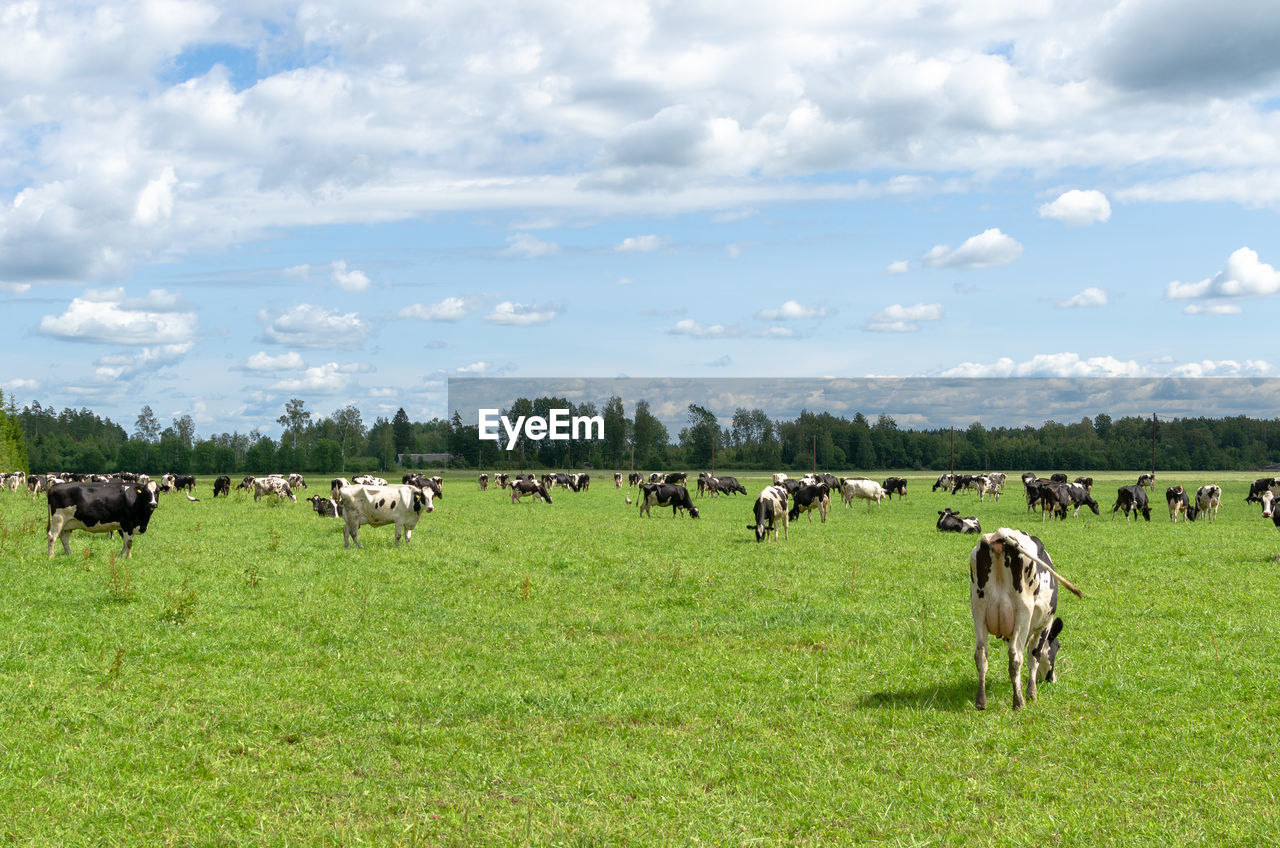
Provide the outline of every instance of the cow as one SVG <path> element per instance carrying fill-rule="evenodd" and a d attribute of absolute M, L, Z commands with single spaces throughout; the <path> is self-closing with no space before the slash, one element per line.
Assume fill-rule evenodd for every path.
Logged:
<path fill-rule="evenodd" d="M 641 513 L 651 517 L 651 506 L 657 506 L 662 507 L 671 506 L 673 511 L 673 519 L 683 510 L 688 510 L 691 518 L 696 519 L 700 517 L 698 510 L 693 504 L 691 496 L 685 486 L 666 482 L 646 484 L 642 485 L 639 502 L 639 509 Z"/>
<path fill-rule="evenodd" d="M 511 503 L 519 502 L 524 495 L 532 495 L 534 501 L 543 500 L 548 504 L 552 504 L 552 499 L 545 484 L 540 481 L 532 479 L 519 479 L 510 483 L 511 493 Z"/>
<path fill-rule="evenodd" d="M 967 490 L 971 489 L 980 490 L 984 479 L 976 475 L 963 474 L 952 476 L 951 491 L 952 495 L 961 490 Z"/>
<path fill-rule="evenodd" d="M 687 481 L 687 472 L 673 472 L 665 475 L 662 481 L 666 484 L 685 486 Z"/>
<path fill-rule="evenodd" d="M 780 485 L 784 481 L 788 479 L 788 475 L 784 473 L 779 472 L 772 475 L 771 481 L 773 485 Z"/>
<path fill-rule="evenodd" d="M 214 482 L 214 488 L 213 495 L 215 498 L 220 494 L 225 497 L 229 497 L 231 492 L 230 477 L 227 475 L 219 475 Z"/>
<path fill-rule="evenodd" d="M 443 498 L 442 485 L 442 477 L 427 477 L 420 473 L 409 473 L 402 476 L 402 484 L 409 485 L 424 489 L 431 489 L 434 498 Z"/>
<path fill-rule="evenodd" d="M 167 488 L 161 485 L 161 491 L 170 491 L 185 490 L 188 492 L 193 492 L 196 484 L 196 476 L 188 474 L 167 474 L 162 477 L 162 480 L 167 481 Z"/>
<path fill-rule="evenodd" d="M 1145 488 L 1136 484 L 1118 488 L 1117 502 L 1113 507 L 1113 521 L 1117 510 L 1123 510 L 1126 520 L 1130 520 L 1130 512 L 1141 513 L 1146 521 L 1150 522 L 1150 511 L 1148 498 Z"/>
<path fill-rule="evenodd" d="M 1082 476 L 1077 476 L 1072 482 L 1076 484 L 1083 485 L 1086 489 L 1090 491 L 1094 481 L 1092 477 Z"/>
<path fill-rule="evenodd" d="M 1136 485 L 1150 490 L 1153 488 L 1155 476 L 1153 472 L 1139 475 Z"/>
<path fill-rule="evenodd" d="M 637 486 L 644 481 L 644 474 L 637 472 L 630 472 L 628 475 L 628 488 Z"/>
<path fill-rule="evenodd" d="M 1054 473 L 1050 475 L 1050 481 L 1056 483 L 1066 483 L 1068 480 L 1068 475 L 1064 473 Z"/>
<path fill-rule="evenodd" d="M 582 473 L 574 475 L 575 491 L 589 491 L 590 481 L 590 475 L 587 473 Z"/>
<path fill-rule="evenodd" d="M 352 478 L 352 484 L 357 485 L 387 486 L 388 482 L 383 478 L 371 475 L 357 475 Z"/>
<path fill-rule="evenodd" d="M 489 473 L 480 473 L 478 476 L 478 484 L 481 491 L 487 491 L 489 480 Z"/>
<path fill-rule="evenodd" d="M 805 512 L 811 523 L 812 517 L 811 513 L 815 508 L 819 511 L 822 523 L 825 523 L 827 511 L 830 504 L 830 488 L 824 483 L 818 483 L 803 486 L 796 490 L 792 497 L 792 505 L 788 515 L 789 522 L 797 520 L 801 512 Z"/>
<path fill-rule="evenodd" d="M 951 491 L 954 477 L 955 476 L 949 473 L 945 473 L 940 475 L 932 488 L 932 491 L 936 491 L 941 488 Z"/>
<path fill-rule="evenodd" d="M 1189 498 L 1183 486 L 1178 485 L 1166 488 L 1166 500 L 1168 505 L 1171 522 L 1176 522 L 1179 515 L 1187 519 L 1191 506 Z"/>
<path fill-rule="evenodd" d="M 1272 477 L 1266 478 L 1258 478 L 1252 482 L 1245 503 L 1262 503 L 1262 494 L 1269 490 L 1274 491 L 1280 487 L 1280 478 Z"/>
<path fill-rule="evenodd" d="M 938 512 L 939 517 L 935 527 L 940 531 L 947 532 L 972 533 L 981 533 L 980 521 L 975 517 L 963 517 L 948 507 Z"/>
<path fill-rule="evenodd" d="M 1195 503 L 1188 511 L 1187 517 L 1193 521 L 1202 515 L 1207 516 L 1208 521 L 1215 521 L 1221 498 L 1221 488 L 1213 484 L 1207 484 L 1197 489 Z"/>
<path fill-rule="evenodd" d="M 301 474 L 297 473 L 290 473 L 287 478 L 287 482 L 293 490 L 296 490 L 308 488 L 307 484 Z"/>
<path fill-rule="evenodd" d="M 621 472 L 615 472 L 613 476 L 614 484 L 615 488 L 622 488 L 622 476 Z"/>
<path fill-rule="evenodd" d="M 758 543 L 764 540 L 772 530 L 774 540 L 777 541 L 778 525 L 781 524 L 784 539 L 789 539 L 788 528 L 789 520 L 787 503 L 788 495 L 785 489 L 776 485 L 771 485 L 762 490 L 755 501 L 753 509 L 755 524 L 746 525 L 748 529 L 753 529 Z"/>
<path fill-rule="evenodd" d="M 1058 575 L 1041 540 L 1015 529 L 1002 528 L 983 536 L 970 553 L 970 597 L 976 645 L 974 655 L 978 679 L 975 706 L 979 711 L 986 708 L 987 643 L 990 635 L 1007 640 L 1009 645 L 1009 674 L 1013 692 L 1013 709 L 1025 706 L 1021 673 L 1025 656 L 1030 657 L 1026 698 L 1037 700 L 1037 680 L 1053 681 L 1061 624 L 1057 616 L 1058 584 L 1082 598 L 1082 591 Z"/>
<path fill-rule="evenodd" d="M 508 473 L 498 473 L 495 478 L 500 489 L 505 489 L 509 486 L 510 478 Z"/>
<path fill-rule="evenodd" d="M 337 499 L 344 521 L 344 548 L 349 549 L 352 541 L 359 549 L 358 528 L 366 524 L 375 527 L 393 524 L 395 528 L 395 544 L 398 545 L 402 536 L 407 545 L 423 512 L 433 512 L 433 491 L 409 485 L 385 486 L 354 484 L 337 489 Z"/>
<path fill-rule="evenodd" d="M 717 479 L 708 472 L 700 472 L 697 479 L 697 492 L 700 497 L 709 491 L 713 496 L 717 491 Z"/>
<path fill-rule="evenodd" d="M 980 501 L 985 501 L 986 496 L 990 495 L 993 499 L 998 501 L 1002 492 L 1001 487 L 1001 483 L 998 478 L 986 475 L 982 475 L 975 478 L 975 485 L 978 490 Z"/>
<path fill-rule="evenodd" d="M 342 517 L 342 511 L 341 503 L 318 495 L 309 497 L 305 499 L 311 503 L 314 511 L 321 517 Z"/>
<path fill-rule="evenodd" d="M 839 478 L 839 490 L 845 505 L 850 506 L 855 499 L 865 499 L 869 508 L 872 501 L 879 505 L 888 494 L 884 487 L 874 481 L 867 478 Z"/>
<path fill-rule="evenodd" d="M 907 493 L 907 479 L 899 477 L 889 477 L 881 484 L 891 501 L 893 494 L 897 494 L 900 499 L 905 498 Z"/>
<path fill-rule="evenodd" d="M 255 503 L 263 497 L 268 494 L 273 494 L 282 499 L 287 498 L 292 502 L 297 502 L 297 498 L 289 484 L 284 478 L 277 476 L 271 476 L 262 478 L 254 478 L 252 486 Z"/>
<path fill-rule="evenodd" d="M 746 494 L 748 493 L 736 477 L 728 476 L 714 478 L 714 485 L 713 494 L 719 493 L 726 494 Z"/>
<path fill-rule="evenodd" d="M 1027 502 L 1027 512 L 1033 512 L 1036 506 L 1042 505 L 1043 497 L 1043 489 L 1055 484 L 1047 478 L 1023 475 L 1024 490 Z"/>
<path fill-rule="evenodd" d="M 146 484 L 128 484 L 115 482 L 93 483 L 71 483 L 54 484 L 47 492 L 49 515 L 47 530 L 49 557 L 54 555 L 56 542 L 60 540 L 65 554 L 70 554 L 68 536 L 72 530 L 82 529 L 92 533 L 119 532 L 123 541 L 121 555 L 127 559 L 131 558 L 133 537 L 146 532 L 153 512 L 158 506 L 159 487 L 153 481 Z"/>

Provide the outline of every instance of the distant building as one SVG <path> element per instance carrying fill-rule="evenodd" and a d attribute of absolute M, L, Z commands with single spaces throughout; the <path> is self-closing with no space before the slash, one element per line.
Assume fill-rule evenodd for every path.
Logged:
<path fill-rule="evenodd" d="M 408 453 L 404 454 L 397 454 L 396 459 L 398 465 L 416 467 L 420 466 L 441 465 L 447 465 L 453 458 L 452 453 Z"/>

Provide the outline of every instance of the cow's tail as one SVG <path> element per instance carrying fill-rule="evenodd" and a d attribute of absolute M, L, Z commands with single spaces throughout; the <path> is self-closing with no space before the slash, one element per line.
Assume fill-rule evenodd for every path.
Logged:
<path fill-rule="evenodd" d="M 1059 583 L 1078 597 L 1083 597 L 1082 592 L 1080 589 L 1065 579 L 1048 563 L 1040 559 L 1019 546 L 1022 554 L 1030 559 L 1037 564 L 1049 571 Z"/>

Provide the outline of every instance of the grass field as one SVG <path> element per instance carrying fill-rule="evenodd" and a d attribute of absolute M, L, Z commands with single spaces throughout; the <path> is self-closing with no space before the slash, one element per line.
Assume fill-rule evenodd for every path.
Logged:
<path fill-rule="evenodd" d="M 1032 845 L 1268 845 L 1280 842 L 1280 678 L 1275 657 L 1280 638 L 1280 532 L 1243 501 L 1252 473 L 1165 474 L 1158 477 L 1151 523 L 1110 520 L 1115 487 L 1137 475 L 1093 475 L 1102 513 L 1046 523 L 1026 514 L 1015 469 L 999 503 L 929 492 L 934 476 L 911 475 L 907 500 L 835 509 L 825 525 L 800 518 L 785 542 L 757 544 L 746 526 L 763 477 L 742 476 L 752 497 L 697 499 L 703 519 L 645 518 L 602 478 L 587 493 L 554 493 L 554 504 L 512 503 L 503 491 L 479 492 L 472 475 L 453 477 L 409 545 L 393 546 L 391 528 L 361 528 L 362 550 L 343 550 L 339 521 L 320 519 L 303 503 L 211 498 L 211 480 L 200 480 L 198 504 L 167 493 L 129 562 L 114 560 L 120 541 L 74 532 L 71 556 L 46 557 L 44 500 L 0 493 L 0 556 L 9 584 L 0 597 L 0 840 L 15 845 Z M 1059 678 L 1022 712 L 1012 711 L 1003 642 L 993 646 L 986 713 L 976 712 L 967 558 L 975 538 L 935 531 L 936 511 L 951 504 L 989 529 L 1011 525 L 1040 535 L 1062 575 L 1084 589 L 1083 600 L 1063 593 Z M 1161 494 L 1170 483 L 1223 485 L 1224 505 L 1218 522 L 1170 525 Z"/>

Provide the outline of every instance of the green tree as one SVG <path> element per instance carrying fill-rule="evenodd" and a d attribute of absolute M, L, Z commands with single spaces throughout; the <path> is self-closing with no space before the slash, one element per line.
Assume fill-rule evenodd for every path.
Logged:
<path fill-rule="evenodd" d="M 135 422 L 134 438 L 147 443 L 154 443 L 158 440 L 161 433 L 161 428 L 150 405 L 144 405 L 141 410 Z"/>
<path fill-rule="evenodd" d="M 393 451 L 398 454 L 410 452 L 413 444 L 413 428 L 405 409 L 402 407 L 397 410 L 392 420 Z"/>

